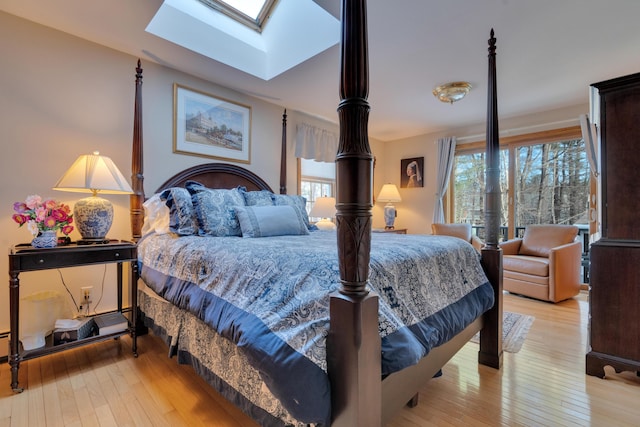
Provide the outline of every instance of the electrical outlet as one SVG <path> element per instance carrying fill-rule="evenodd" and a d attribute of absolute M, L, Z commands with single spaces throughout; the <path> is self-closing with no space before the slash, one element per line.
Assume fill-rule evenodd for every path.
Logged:
<path fill-rule="evenodd" d="M 92 302 L 92 296 L 93 286 L 86 286 L 81 288 L 82 294 L 82 305 L 87 305 Z"/>

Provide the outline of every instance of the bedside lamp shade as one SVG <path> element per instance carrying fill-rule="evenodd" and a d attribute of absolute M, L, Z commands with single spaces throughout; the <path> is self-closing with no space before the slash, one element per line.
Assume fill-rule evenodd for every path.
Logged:
<path fill-rule="evenodd" d="M 74 207 L 74 220 L 83 239 L 77 243 L 98 243 L 105 240 L 113 220 L 113 206 L 108 200 L 98 197 L 97 193 L 110 194 L 130 194 L 134 192 L 124 177 L 110 158 L 101 155 L 97 151 L 90 155 L 83 155 L 79 157 L 59 180 L 53 189 L 62 191 L 91 193 L 92 196 L 79 200 Z"/>
<path fill-rule="evenodd" d="M 378 201 L 383 202 L 387 202 L 384 208 L 385 229 L 394 229 L 394 222 L 397 215 L 396 209 L 393 204 L 401 201 L 400 195 L 396 185 L 392 184 L 384 184 L 378 196 Z"/>
<path fill-rule="evenodd" d="M 334 230 L 337 226 L 329 219 L 334 217 L 336 212 L 335 204 L 337 200 L 333 197 L 321 197 L 316 199 L 309 215 L 311 217 L 317 217 L 322 219 L 315 224 L 320 230 Z"/>

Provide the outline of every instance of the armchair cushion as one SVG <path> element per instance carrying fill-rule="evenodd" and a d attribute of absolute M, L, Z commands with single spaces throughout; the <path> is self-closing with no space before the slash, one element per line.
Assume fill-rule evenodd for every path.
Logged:
<path fill-rule="evenodd" d="M 554 224 L 552 225 L 530 225 L 525 228 L 525 231 L 519 251 L 519 255 L 525 255 L 541 257 L 548 257 L 552 248 L 573 242 L 578 232 L 578 227 L 570 225 L 560 225 Z"/>
<path fill-rule="evenodd" d="M 545 277 L 549 277 L 549 259 L 547 258 L 526 256 L 508 256 L 503 259 L 503 269 L 509 271 L 516 273 L 521 273 L 529 275 Z"/>

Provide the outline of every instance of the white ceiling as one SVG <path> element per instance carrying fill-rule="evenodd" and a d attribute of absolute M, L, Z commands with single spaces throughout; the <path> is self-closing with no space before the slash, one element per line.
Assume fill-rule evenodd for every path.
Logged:
<path fill-rule="evenodd" d="M 369 98 L 370 105 L 369 136 L 382 140 L 390 140 L 483 123 L 486 116 L 487 46 L 490 28 L 496 31 L 499 113 L 501 118 L 534 115 L 545 111 L 588 103 L 588 84 L 640 71 L 640 0 L 368 0 L 368 14 L 370 83 Z M 268 81 L 247 74 L 147 33 L 145 29 L 162 4 L 162 0 L 1 0 L 0 10 L 139 57 L 144 61 L 153 61 L 286 107 L 337 122 L 339 67 L 339 47 L 335 46 Z M 431 94 L 432 88 L 447 81 L 468 80 L 473 86 L 471 93 L 461 101 L 452 105 L 440 102 Z M 335 15 L 339 13 L 339 0 L 315 0 Z"/>
<path fill-rule="evenodd" d="M 311 0 L 279 0 L 268 20 L 268 25 L 264 25 L 261 32 L 256 31 L 228 16 L 198 1 L 190 0 L 165 0 L 145 30 L 150 33 L 205 56 L 265 80 L 269 80 L 281 73 L 303 62 L 340 42 L 340 21 Z"/>

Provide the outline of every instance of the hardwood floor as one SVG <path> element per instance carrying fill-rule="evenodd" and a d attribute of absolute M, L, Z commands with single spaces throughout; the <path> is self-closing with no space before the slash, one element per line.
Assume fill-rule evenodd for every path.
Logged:
<path fill-rule="evenodd" d="M 606 379 L 586 376 L 584 372 L 588 307 L 586 295 L 556 305 L 505 294 L 505 310 L 534 315 L 535 320 L 520 353 L 505 353 L 503 369 L 499 371 L 476 364 L 478 344 L 469 343 L 443 368 L 443 376 L 430 382 L 420 393 L 420 404 L 415 408 L 402 410 L 390 425 L 394 427 L 427 426 L 640 426 L 640 377 L 628 372 L 618 374 L 608 369 Z M 10 390 L 10 373 L 8 364 L 0 364 L 0 426 L 255 426 L 254 422 L 217 394 L 188 367 L 179 365 L 166 357 L 167 349 L 159 339 L 151 335 L 139 339 L 139 359 L 132 358 L 128 337 L 29 361 L 20 366 L 20 383 L 27 388 L 19 395 Z"/>

